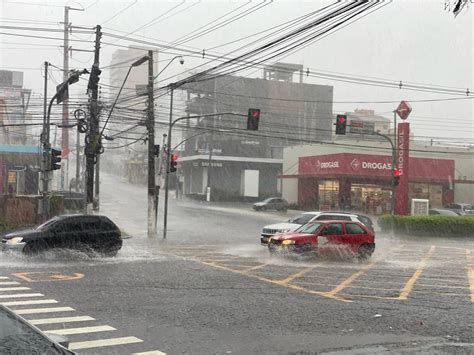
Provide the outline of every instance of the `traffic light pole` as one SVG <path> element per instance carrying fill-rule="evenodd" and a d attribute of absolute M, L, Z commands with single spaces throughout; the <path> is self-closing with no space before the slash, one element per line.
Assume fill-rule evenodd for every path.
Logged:
<path fill-rule="evenodd" d="M 391 138 L 389 136 L 382 134 L 378 132 L 374 132 L 374 134 L 380 136 L 384 138 L 390 143 L 392 150 L 392 154 L 391 175 L 391 186 L 392 190 L 391 203 L 391 213 L 392 217 L 394 215 L 395 207 L 396 196 L 395 195 L 396 188 L 395 183 L 394 174 L 396 163 L 396 152 L 395 145 Z"/>
<path fill-rule="evenodd" d="M 42 184 L 43 182 L 42 191 L 42 220 L 45 221 L 48 215 L 48 202 L 47 198 L 49 178 L 48 164 L 49 160 L 50 138 L 49 116 L 47 112 L 47 88 L 48 68 L 49 64 L 46 60 L 44 63 L 44 106 L 43 129 L 43 134 L 42 141 L 43 139 L 42 166 Z"/>

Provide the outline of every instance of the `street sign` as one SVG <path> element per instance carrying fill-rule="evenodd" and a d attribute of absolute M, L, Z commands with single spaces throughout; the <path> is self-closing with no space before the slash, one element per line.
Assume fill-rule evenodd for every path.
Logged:
<path fill-rule="evenodd" d="M 363 134 L 373 134 L 375 130 L 375 123 L 373 122 L 366 122 L 359 120 L 355 120 L 351 119 L 349 126 L 350 126 L 350 133 Z"/>
<path fill-rule="evenodd" d="M 407 119 L 412 110 L 411 106 L 405 101 L 401 101 L 399 105 L 396 110 L 396 112 L 401 119 L 403 120 Z"/>

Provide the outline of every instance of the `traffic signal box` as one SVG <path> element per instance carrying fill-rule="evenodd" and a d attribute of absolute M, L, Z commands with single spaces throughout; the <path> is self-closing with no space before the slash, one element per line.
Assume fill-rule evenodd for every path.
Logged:
<path fill-rule="evenodd" d="M 170 160 L 170 164 L 169 171 L 170 173 L 178 171 L 177 170 L 178 156 L 175 154 L 171 154 Z"/>
<path fill-rule="evenodd" d="M 51 156 L 51 161 L 50 170 L 57 170 L 61 168 L 61 154 L 62 154 L 61 150 L 51 149 L 51 153 L 50 158 Z"/>
<path fill-rule="evenodd" d="M 89 90 L 93 90 L 98 88 L 98 84 L 100 79 L 100 75 L 102 71 L 95 65 L 93 65 L 91 71 L 88 84 L 88 88 Z"/>
<path fill-rule="evenodd" d="M 335 134 L 338 135 L 345 135 L 346 133 L 347 120 L 347 116 L 345 115 L 337 115 L 336 120 L 336 129 Z"/>
<path fill-rule="evenodd" d="M 392 172 L 392 181 L 393 181 L 392 185 L 395 186 L 399 185 L 400 175 L 400 170 L 398 169 L 393 169 Z"/>
<path fill-rule="evenodd" d="M 251 108 L 248 110 L 247 129 L 248 130 L 254 130 L 254 131 L 258 130 L 260 115 L 260 109 L 255 109 Z"/>

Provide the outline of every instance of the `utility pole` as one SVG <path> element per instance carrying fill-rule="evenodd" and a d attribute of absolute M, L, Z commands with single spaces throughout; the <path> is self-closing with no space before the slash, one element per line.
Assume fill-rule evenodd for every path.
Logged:
<path fill-rule="evenodd" d="M 49 156 L 50 142 L 50 131 L 49 118 L 47 114 L 47 109 L 48 105 L 47 100 L 47 90 L 48 68 L 49 64 L 46 60 L 44 63 L 44 112 L 43 121 L 42 144 L 43 149 L 42 160 L 42 181 L 43 185 L 42 190 L 42 220 L 45 221 L 48 215 L 48 195 L 49 169 L 48 165 L 50 161 Z"/>
<path fill-rule="evenodd" d="M 156 237 L 156 227 L 157 205 L 156 193 L 155 170 L 155 137 L 154 128 L 155 124 L 154 107 L 154 86 L 153 63 L 154 65 L 153 56 L 153 50 L 148 50 L 148 84 L 147 88 L 148 96 L 147 124 L 148 136 L 148 212 L 148 237 Z"/>
<path fill-rule="evenodd" d="M 97 25 L 95 29 L 96 38 L 95 38 L 94 61 L 93 67 L 91 71 L 88 88 L 91 90 L 89 122 L 89 130 L 86 136 L 86 144 L 85 148 L 86 160 L 86 190 L 88 210 L 89 212 L 94 199 L 94 166 L 96 162 L 96 158 L 100 149 L 100 138 L 98 130 L 98 89 L 98 77 L 100 73 L 99 67 L 100 49 L 100 41 L 102 34 L 100 25 Z"/>
<path fill-rule="evenodd" d="M 64 9 L 64 31 L 63 54 L 63 82 L 67 82 L 69 75 L 69 54 L 71 49 L 69 46 L 69 32 L 70 28 L 69 15 L 69 10 L 84 11 L 84 9 L 65 6 Z M 61 131 L 61 148 L 64 153 L 64 158 L 69 160 L 69 132 L 68 128 L 69 122 L 69 111 L 68 98 L 62 102 L 62 123 L 63 127 Z M 60 176 L 60 189 L 65 191 L 65 186 L 68 186 L 67 179 L 66 170 L 63 162 L 61 165 Z"/>

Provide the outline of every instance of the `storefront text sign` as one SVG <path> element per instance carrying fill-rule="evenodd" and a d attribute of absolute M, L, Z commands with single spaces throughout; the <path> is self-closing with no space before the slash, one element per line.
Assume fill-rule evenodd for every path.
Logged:
<path fill-rule="evenodd" d="M 396 198 L 395 213 L 398 214 L 405 215 L 409 213 L 408 197 L 409 159 L 409 137 L 410 129 L 408 122 L 398 123 L 397 150 L 396 161 L 397 167 L 400 171 L 400 179 L 399 184 L 396 188 Z"/>

